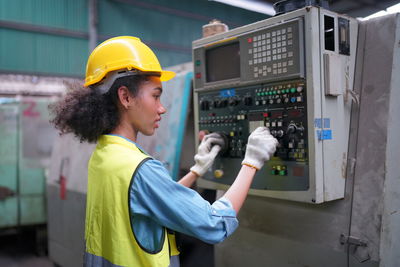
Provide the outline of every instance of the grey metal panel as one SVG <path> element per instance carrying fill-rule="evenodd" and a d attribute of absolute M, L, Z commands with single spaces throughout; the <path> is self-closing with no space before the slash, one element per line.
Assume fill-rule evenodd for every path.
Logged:
<path fill-rule="evenodd" d="M 347 256 L 347 249 L 339 243 L 339 237 L 342 232 L 346 232 L 349 226 L 350 198 L 317 205 L 313 205 L 249 196 L 239 215 L 240 226 L 237 232 L 222 244 L 216 246 L 216 266 L 260 266 L 310 266 L 316 267 L 323 266 L 346 266 Z M 231 259 L 223 258 L 226 253 L 230 255 Z M 245 265 L 245 261 L 250 264 Z"/>
<path fill-rule="evenodd" d="M 363 52 L 360 56 L 364 58 L 362 70 L 363 75 L 361 87 L 360 108 L 357 154 L 354 182 L 354 188 L 351 229 L 351 234 L 368 242 L 368 248 L 358 248 L 358 256 L 362 257 L 368 252 L 373 260 L 378 261 L 382 218 L 385 174 L 387 139 L 388 109 L 390 97 L 393 55 L 393 49 L 395 41 L 395 20 L 385 17 L 365 22 L 365 46 Z"/>
<path fill-rule="evenodd" d="M 400 143 L 398 138 L 400 130 L 400 121 L 398 117 L 400 113 L 400 92 L 399 88 L 400 82 L 400 75 L 392 75 L 391 84 L 391 93 L 389 102 L 386 159 L 385 169 L 386 175 L 384 189 L 385 194 L 383 199 L 384 207 L 382 221 L 381 242 L 380 249 L 381 267 L 400 266 L 400 210 L 400 174 L 399 170 L 400 148 Z M 400 17 L 398 13 L 393 20 L 396 20 L 396 27 L 392 69 L 397 71 L 400 67 Z"/>
<path fill-rule="evenodd" d="M 235 233 L 230 239 L 229 244 L 223 243 L 217 246 L 218 252 L 216 255 L 216 266 L 220 266 L 241 267 L 245 266 L 252 267 L 258 266 L 285 267 L 301 266 L 302 267 L 342 267 L 346 266 L 346 259 L 341 252 L 334 251 L 321 246 L 317 243 L 306 243 L 266 234 L 242 228 Z M 223 249 L 229 246 L 229 249 Z"/>
<path fill-rule="evenodd" d="M 54 262 L 64 267 L 70 267 L 83 266 L 84 245 L 85 211 L 86 195 L 87 194 L 69 190 L 67 192 L 67 199 L 65 200 L 60 199 L 59 194 L 60 189 L 58 185 L 47 185 L 47 196 L 50 201 L 48 201 L 48 236 L 49 256 Z"/>
<path fill-rule="evenodd" d="M 349 139 L 349 130 L 352 99 L 350 96 L 353 90 L 355 63 L 356 58 L 358 22 L 352 18 L 344 17 L 320 8 L 320 26 L 321 32 L 325 29 L 324 21 L 325 15 L 334 19 L 335 29 L 335 51 L 331 51 L 325 50 L 324 44 L 321 48 L 321 89 L 324 90 L 330 77 L 336 81 L 332 84 L 339 94 L 335 96 L 328 95 L 322 91 L 321 104 L 322 111 L 321 118 L 328 121 L 327 125 L 323 123 L 324 130 L 332 131 L 332 140 L 322 140 L 323 171 L 324 197 L 324 201 L 328 201 L 335 199 L 343 198 L 346 173 L 346 167 Z M 339 37 L 338 18 L 349 19 L 349 55 L 345 55 L 339 54 Z M 324 67 L 327 58 L 334 59 L 334 67 L 328 71 Z M 323 44 L 325 36 L 321 33 L 320 42 Z"/>
<path fill-rule="evenodd" d="M 84 244 L 85 206 L 86 201 L 87 179 L 87 163 L 94 148 L 94 144 L 82 143 L 70 133 L 66 135 L 57 137 L 54 143 L 49 174 L 47 181 L 47 202 L 48 224 L 49 256 L 51 260 L 64 267 L 69 267 L 82 266 L 83 262 Z M 60 178 L 61 174 L 65 177 L 66 185 L 65 199 L 62 199 L 62 195 L 60 190 Z"/>

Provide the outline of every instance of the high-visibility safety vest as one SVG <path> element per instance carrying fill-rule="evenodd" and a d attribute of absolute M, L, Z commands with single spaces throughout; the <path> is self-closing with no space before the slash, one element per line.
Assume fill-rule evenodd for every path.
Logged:
<path fill-rule="evenodd" d="M 86 248 L 86 257 L 95 257 L 97 261 L 107 262 L 107 266 L 162 267 L 169 266 L 171 256 L 180 254 L 176 247 L 175 236 L 170 234 L 164 228 L 163 245 L 159 251 L 149 252 L 141 248 L 133 234 L 129 203 L 129 189 L 136 171 L 150 157 L 139 150 L 134 143 L 117 136 L 107 135 L 102 135 L 99 139 L 97 146 L 90 159 L 88 169 L 88 183 L 85 232 Z M 96 265 L 91 259 L 92 265 Z"/>

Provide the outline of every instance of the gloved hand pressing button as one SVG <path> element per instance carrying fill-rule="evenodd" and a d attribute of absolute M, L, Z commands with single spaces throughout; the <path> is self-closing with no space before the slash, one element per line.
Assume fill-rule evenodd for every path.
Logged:
<path fill-rule="evenodd" d="M 264 127 L 259 127 L 252 132 L 248 139 L 248 141 L 244 160 L 242 161 L 242 165 L 245 165 L 256 168 L 257 170 L 261 169 L 265 161 L 269 160 L 274 153 L 279 142 L 269 132 L 268 128 Z"/>
<path fill-rule="evenodd" d="M 205 136 L 199 146 L 198 151 L 194 158 L 195 162 L 194 166 L 190 168 L 191 171 L 200 176 L 203 176 L 206 172 L 211 166 L 215 158 L 221 149 L 224 145 L 224 140 L 218 133 L 212 133 Z"/>

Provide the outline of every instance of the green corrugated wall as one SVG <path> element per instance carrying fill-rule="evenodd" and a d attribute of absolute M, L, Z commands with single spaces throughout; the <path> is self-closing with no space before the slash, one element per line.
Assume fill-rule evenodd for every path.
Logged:
<path fill-rule="evenodd" d="M 88 0 L 0 0 L 0 72 L 10 72 L 84 77 L 84 68 L 89 51 L 87 37 L 73 37 L 44 33 L 35 32 L 31 30 L 18 29 L 8 26 L 8 22 L 30 25 L 48 27 L 82 33 L 88 33 Z M 171 0 L 167 1 L 155 0 L 98 0 L 98 26 L 99 42 L 109 37 L 121 35 L 132 35 L 140 37 L 144 42 L 150 45 L 158 56 L 163 66 L 171 66 L 191 60 L 191 45 L 192 41 L 201 37 L 202 25 L 206 24 L 209 18 L 217 18 L 227 23 L 230 28 L 236 27 L 267 18 L 267 16 L 207 0 Z"/>

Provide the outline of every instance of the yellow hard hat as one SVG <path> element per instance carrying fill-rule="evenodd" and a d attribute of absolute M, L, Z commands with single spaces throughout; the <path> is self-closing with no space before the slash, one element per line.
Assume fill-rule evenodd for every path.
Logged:
<path fill-rule="evenodd" d="M 85 87 L 98 83 L 110 72 L 125 69 L 130 70 L 135 69 L 140 71 L 160 74 L 160 81 L 167 81 L 171 79 L 175 76 L 175 72 L 162 70 L 159 62 L 153 51 L 138 38 L 129 36 L 121 36 L 106 40 L 95 48 L 89 57 L 86 68 Z"/>

